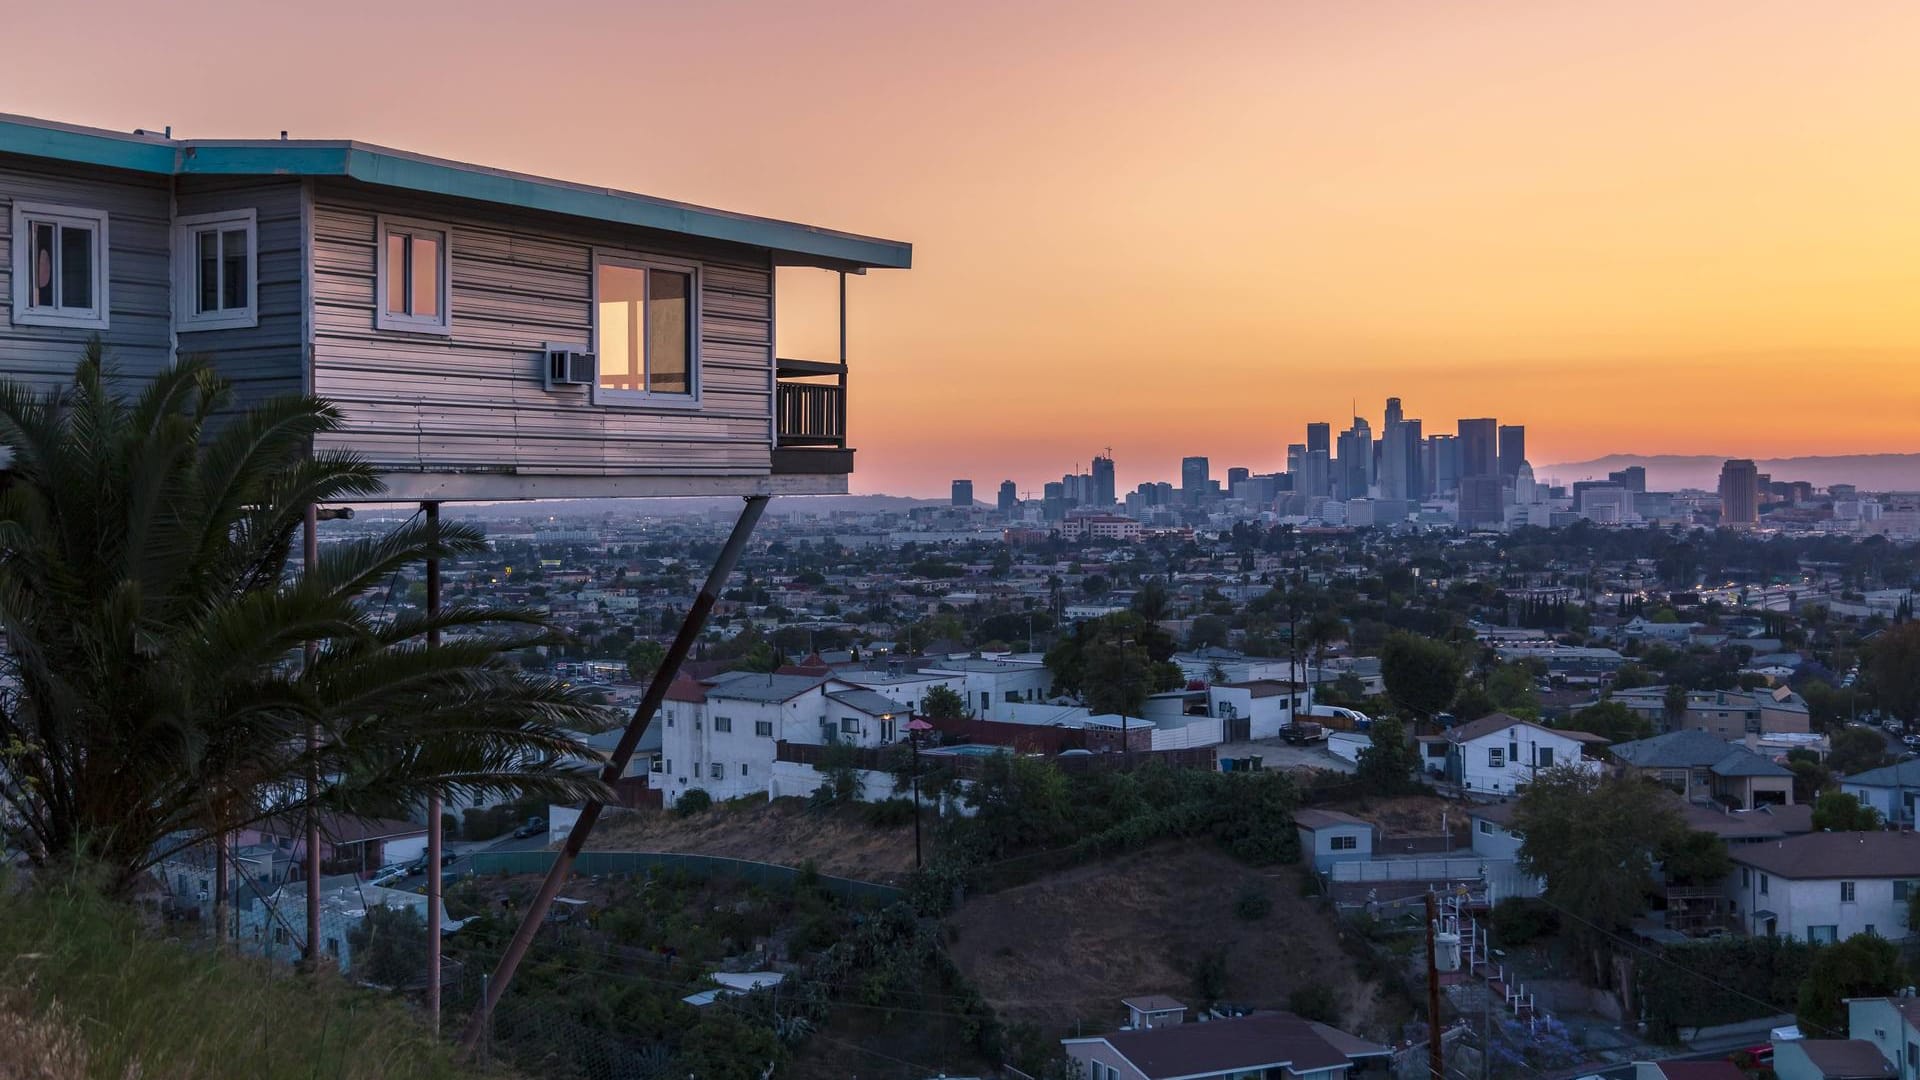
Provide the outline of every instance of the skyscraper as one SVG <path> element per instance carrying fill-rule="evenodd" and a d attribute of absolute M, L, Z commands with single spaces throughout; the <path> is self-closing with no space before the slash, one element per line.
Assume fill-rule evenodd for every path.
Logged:
<path fill-rule="evenodd" d="M 1630 466 L 1620 470 L 1609 473 L 1609 480 L 1635 493 L 1646 493 L 1646 469 L 1641 466 Z"/>
<path fill-rule="evenodd" d="M 1449 434 L 1435 434 L 1427 439 L 1431 454 L 1431 464 L 1426 478 L 1430 495 L 1457 491 L 1460 473 L 1460 451 L 1457 436 Z"/>
<path fill-rule="evenodd" d="M 952 481 L 951 496 L 951 505 L 958 507 L 970 507 L 974 504 L 973 484 L 971 480 L 961 479 Z"/>
<path fill-rule="evenodd" d="M 1510 485 L 1518 475 L 1520 465 L 1526 460 L 1525 425 L 1499 425 L 1498 430 L 1498 469 L 1503 480 Z"/>
<path fill-rule="evenodd" d="M 1286 459 L 1286 471 L 1297 478 L 1303 466 L 1304 459 L 1309 449 L 1305 443 L 1288 444 Z"/>
<path fill-rule="evenodd" d="M 1333 449 L 1331 441 L 1331 427 L 1329 422 L 1316 422 L 1307 424 L 1307 440 L 1305 447 L 1307 452 L 1319 451 L 1331 455 Z"/>
<path fill-rule="evenodd" d="M 1423 464 L 1423 422 L 1419 419 L 1403 419 L 1400 424 L 1402 431 L 1402 456 L 1404 460 L 1405 485 L 1404 498 L 1417 501 L 1423 499 L 1430 493 Z"/>
<path fill-rule="evenodd" d="M 1017 512 L 1019 501 L 1015 482 L 1009 479 L 1002 482 L 999 488 L 998 497 L 998 511 L 1005 515 L 1011 515 Z"/>
<path fill-rule="evenodd" d="M 1332 467 L 1332 462 L 1326 450 L 1309 450 L 1304 457 L 1300 474 L 1295 480 L 1295 491 L 1307 497 L 1324 497 L 1330 494 Z"/>
<path fill-rule="evenodd" d="M 1401 399 L 1397 397 L 1388 397 L 1386 401 L 1383 430 L 1383 439 L 1386 431 L 1391 429 L 1392 425 L 1399 422 L 1403 419 L 1403 415 Z"/>
<path fill-rule="evenodd" d="M 1100 507 L 1109 507 L 1114 505 L 1116 500 L 1116 490 L 1114 462 L 1110 457 L 1097 456 L 1092 460 L 1091 471 L 1093 491 L 1092 503 Z"/>
<path fill-rule="evenodd" d="M 1334 496 L 1341 499 L 1365 498 L 1375 479 L 1375 462 L 1373 442 L 1370 426 L 1364 418 L 1355 417 L 1352 426 L 1340 435 L 1333 487 Z"/>
<path fill-rule="evenodd" d="M 1387 499 L 1403 500 L 1409 497 L 1408 472 L 1409 445 L 1407 441 L 1409 433 L 1408 425 L 1398 417 L 1398 399 L 1389 399 L 1387 418 L 1381 441 L 1378 478 L 1380 495 Z"/>
<path fill-rule="evenodd" d="M 1497 423 L 1493 418 L 1460 419 L 1457 426 L 1460 463 L 1458 514 L 1460 523 L 1468 528 L 1501 523 L 1504 519 L 1497 447 Z"/>
<path fill-rule="evenodd" d="M 1759 493 L 1758 481 L 1759 475 L 1754 461 L 1750 459 L 1729 459 L 1724 463 L 1719 482 L 1719 492 L 1722 506 L 1721 513 L 1721 524 L 1740 526 L 1757 524 Z"/>
<path fill-rule="evenodd" d="M 1208 458 L 1203 456 L 1183 457 L 1181 469 L 1182 491 L 1196 495 L 1207 490 L 1210 480 L 1210 463 Z"/>
<path fill-rule="evenodd" d="M 1251 475 L 1251 470 L 1246 467 L 1229 467 L 1227 474 L 1226 491 L 1231 494 L 1235 485 L 1248 480 Z"/>

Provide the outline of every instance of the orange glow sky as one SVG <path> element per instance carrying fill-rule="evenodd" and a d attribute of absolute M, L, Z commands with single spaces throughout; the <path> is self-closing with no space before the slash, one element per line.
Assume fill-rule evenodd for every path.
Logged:
<path fill-rule="evenodd" d="M 1767 455 L 1920 450 L 1920 6 L 1909 2 L 1413 2 L 707 3 L 343 0 L 293 5 L 176 0 L 162 19 L 145 0 L 75 0 L 8 11 L 11 49 L 0 109 L 120 129 L 171 124 L 179 136 L 351 137 L 446 156 L 914 241 L 918 267 L 853 283 L 855 490 L 941 495 L 952 476 L 971 476 L 983 498 L 1007 476 L 1029 490 L 1112 445 L 1122 487 L 1176 476 L 1182 453 L 1270 471 L 1311 418 L 1342 422 L 1352 397 L 1377 424 L 1384 396 L 1397 393 L 1431 433 L 1481 414 L 1526 423 L 1536 464 L 1625 451 Z"/>

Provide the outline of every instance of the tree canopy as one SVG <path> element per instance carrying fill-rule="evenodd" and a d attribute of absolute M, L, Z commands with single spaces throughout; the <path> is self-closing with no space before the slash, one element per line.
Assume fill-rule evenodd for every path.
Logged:
<path fill-rule="evenodd" d="M 1420 719 L 1429 720 L 1436 714 L 1445 710 L 1459 691 L 1464 671 L 1464 664 L 1458 652 L 1446 643 L 1399 630 L 1388 637 L 1381 652 L 1381 671 L 1389 696 L 1401 707 Z"/>

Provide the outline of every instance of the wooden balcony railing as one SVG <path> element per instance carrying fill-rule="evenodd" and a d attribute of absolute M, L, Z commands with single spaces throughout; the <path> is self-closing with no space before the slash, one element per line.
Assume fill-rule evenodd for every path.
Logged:
<path fill-rule="evenodd" d="M 778 361 L 775 408 L 777 445 L 781 447 L 813 447 L 844 448 L 846 444 L 846 409 L 845 368 L 842 364 L 782 359 Z M 800 381 L 796 378 L 834 376 L 836 382 Z"/>

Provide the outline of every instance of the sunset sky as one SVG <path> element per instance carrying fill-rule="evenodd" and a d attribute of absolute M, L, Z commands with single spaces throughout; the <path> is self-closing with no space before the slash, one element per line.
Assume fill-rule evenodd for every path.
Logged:
<path fill-rule="evenodd" d="M 1377 426 L 1384 396 L 1398 394 L 1432 434 L 1469 415 L 1526 423 L 1536 464 L 1628 451 L 1754 456 L 1920 450 L 1920 9 L 1903 2 L 1229 2 L 893 3 L 400 0 L 241 4 L 75 1 L 13 7 L 1 110 L 121 129 L 170 125 L 180 137 L 341 137 L 913 241 L 917 268 L 858 279 L 852 288 L 855 490 L 939 495 L 953 476 L 973 477 L 983 499 L 1005 477 L 1030 490 L 1112 445 L 1123 491 L 1146 479 L 1176 479 L 1181 454 L 1273 471 L 1309 419 L 1343 422 L 1353 398 Z"/>

